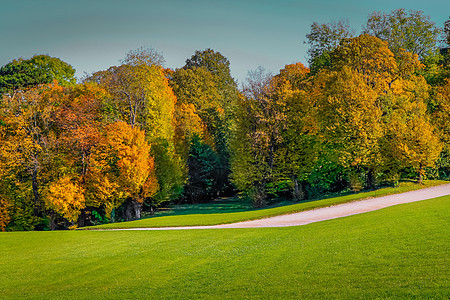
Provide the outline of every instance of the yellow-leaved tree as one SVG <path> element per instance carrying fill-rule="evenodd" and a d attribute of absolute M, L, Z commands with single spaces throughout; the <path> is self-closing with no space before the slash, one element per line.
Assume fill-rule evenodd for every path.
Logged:
<path fill-rule="evenodd" d="M 9 210 L 11 206 L 11 205 L 8 200 L 2 197 L 0 197 L 0 231 L 5 231 L 6 227 L 11 220 L 11 218 Z"/>
<path fill-rule="evenodd" d="M 281 132 L 282 141 L 275 152 L 275 170 L 274 175 L 280 183 L 288 181 L 292 187 L 292 195 L 295 200 L 302 200 L 305 196 L 305 192 L 302 184 L 312 172 L 318 156 L 317 121 L 315 99 L 308 94 L 309 89 L 307 80 L 310 70 L 300 63 L 286 65 L 284 69 L 280 70 L 280 73 L 272 79 L 273 88 L 271 97 L 277 100 L 285 112 L 286 116 L 283 129 Z"/>
<path fill-rule="evenodd" d="M 230 147 L 232 151 L 231 161 L 232 181 L 240 190 L 247 192 L 252 199 L 255 207 L 261 207 L 267 205 L 268 184 L 274 183 L 274 173 L 276 164 L 275 155 L 283 140 L 282 132 L 286 129 L 286 99 L 282 98 L 272 97 L 274 87 L 273 78 L 264 68 L 260 67 L 250 73 L 243 91 L 244 95 L 240 96 L 236 102 L 236 110 Z"/>
<path fill-rule="evenodd" d="M 211 139 L 206 131 L 205 125 L 200 117 L 197 113 L 195 106 L 193 104 L 181 103 L 177 103 L 176 107 L 175 116 L 175 139 L 177 151 L 181 156 L 184 162 L 186 163 L 188 158 L 189 152 L 190 142 L 194 135 L 199 136 L 207 140 Z"/>
<path fill-rule="evenodd" d="M 395 95 L 386 95 L 389 100 L 384 102 L 389 104 L 384 117 L 385 133 L 381 142 L 381 151 L 385 160 L 383 164 L 393 170 L 408 167 L 412 167 L 418 174 L 418 179 L 420 183 L 422 182 L 426 167 L 434 167 L 437 160 L 442 150 L 443 145 L 439 138 L 439 134 L 435 126 L 431 123 L 427 110 L 426 100 L 428 100 L 430 88 L 422 76 L 412 76 L 407 80 L 402 80 L 398 82 L 401 84 L 402 92 Z"/>
<path fill-rule="evenodd" d="M 158 184 L 155 174 L 155 166 L 153 157 L 150 154 L 150 144 L 146 141 L 144 131 L 140 130 L 137 126 L 133 127 L 125 122 L 118 121 L 105 127 L 104 135 L 93 149 L 90 159 L 89 169 L 87 173 L 87 202 L 93 206 L 103 206 L 107 215 L 113 222 L 115 218 L 114 210 L 121 206 L 125 201 L 125 211 L 124 216 L 125 220 L 130 220 L 140 218 L 142 204 L 145 198 L 153 196 L 156 192 L 158 188 Z"/>
<path fill-rule="evenodd" d="M 46 199 L 45 197 L 46 206 L 61 215 L 68 220 L 72 224 L 71 228 L 75 228 L 74 224 L 77 220 L 81 212 L 81 210 L 85 208 L 85 203 L 84 190 L 82 186 L 76 181 L 72 180 L 70 176 L 64 176 L 50 185 L 48 191 Z"/>
<path fill-rule="evenodd" d="M 0 194 L 6 199 L 10 199 L 13 206 L 11 210 L 13 217 L 18 216 L 15 229 L 26 230 L 32 230 L 38 225 L 43 225 L 44 215 L 44 202 L 41 195 L 44 187 L 51 181 L 57 141 L 54 126 L 53 114 L 62 94 L 62 87 L 56 82 L 51 84 L 41 85 L 25 90 L 17 91 L 14 98 L 4 94 L 0 108 L 0 170 L 2 181 L 0 187 Z"/>
<path fill-rule="evenodd" d="M 381 110 L 377 105 L 377 92 L 366 84 L 366 78 L 352 68 L 345 66 L 339 72 L 323 72 L 318 76 L 325 76 L 326 87 L 318 98 L 318 115 L 321 126 L 320 130 L 324 146 L 333 153 L 334 159 L 347 169 L 351 170 L 350 177 L 350 182 L 354 190 L 358 190 L 363 187 L 357 178 L 358 174 L 363 170 L 368 173 L 367 184 L 373 185 L 372 174 L 378 163 L 378 140 L 382 135 Z"/>
<path fill-rule="evenodd" d="M 322 70 L 315 78 L 317 92 L 319 116 L 323 141 L 327 144 L 339 163 L 349 170 L 349 180 L 354 189 L 362 188 L 361 174 L 365 175 L 366 187 L 374 188 L 376 170 L 387 173 L 407 167 L 413 167 L 422 175 L 425 166 L 433 165 L 424 159 L 429 148 L 428 157 L 431 161 L 436 159 L 435 153 L 440 151 L 434 135 L 434 129 L 430 127 L 425 111 L 413 110 L 405 114 L 414 106 L 421 107 L 429 95 L 429 88 L 423 77 L 414 74 L 424 66 L 418 59 L 418 56 L 400 49 L 395 57 L 387 44 L 376 37 L 364 34 L 354 38 L 342 40 L 340 44 L 331 54 L 331 66 Z M 422 143 L 415 153 L 411 152 L 416 146 L 420 134 L 429 137 L 427 147 Z M 391 132 L 400 123 L 405 124 L 402 128 L 403 132 Z M 394 155 L 402 142 L 403 155 Z M 398 135 L 405 134 L 408 130 L 409 137 Z M 412 130 L 417 131 L 416 139 Z M 396 168 L 386 168 L 388 165 Z"/>
<path fill-rule="evenodd" d="M 178 198 L 182 190 L 182 169 L 179 158 L 175 151 L 174 139 L 175 131 L 175 106 L 177 99 L 169 85 L 166 75 L 167 73 L 162 66 L 164 60 L 160 54 L 153 49 L 140 49 L 129 51 L 119 67 L 112 67 L 105 71 L 95 73 L 90 79 L 98 83 L 111 94 L 109 105 L 112 109 L 109 117 L 114 120 L 119 119 L 130 124 L 133 128 L 138 127 L 144 130 L 147 141 L 152 144 L 152 153 L 156 162 L 156 175 L 160 184 L 158 192 L 152 199 L 152 205 L 157 206 L 162 202 Z"/>

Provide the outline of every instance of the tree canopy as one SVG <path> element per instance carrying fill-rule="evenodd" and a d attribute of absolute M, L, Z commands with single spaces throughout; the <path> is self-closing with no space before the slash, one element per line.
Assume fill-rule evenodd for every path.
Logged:
<path fill-rule="evenodd" d="M 47 84 L 52 83 L 55 79 L 62 86 L 73 84 L 76 82 L 74 77 L 75 71 L 72 66 L 64 62 L 58 58 L 51 57 L 47 55 L 36 55 L 29 59 L 25 59 L 21 58 L 13 61 L 5 65 L 0 68 L 0 94 L 13 93 L 18 90 L 24 89 L 42 84 Z"/>
<path fill-rule="evenodd" d="M 427 56 L 434 54 L 437 48 L 442 30 L 436 26 L 434 22 L 431 21 L 429 16 L 424 15 L 422 11 L 417 11 L 413 10 L 407 11 L 402 8 L 391 11 L 391 13 L 377 12 L 372 13 L 369 17 L 367 23 L 363 29 L 363 32 L 377 37 L 388 42 L 389 47 L 396 56 L 402 48 L 411 53 L 417 54 L 422 61 Z"/>
<path fill-rule="evenodd" d="M 422 181 L 431 178 L 450 179 L 450 55 L 447 47 L 438 48 L 440 35 L 444 31 L 448 43 L 450 20 L 445 21 L 443 30 L 420 11 L 398 9 L 389 13 L 373 12 L 360 35 L 345 20 L 321 24 L 314 21 L 307 36 L 309 68 L 299 62 L 286 65 L 274 75 L 261 67 L 249 72 L 246 82 L 239 88 L 232 75 L 228 58 L 218 51 L 211 49 L 197 50 L 182 67 L 175 69 L 164 68 L 164 57 L 153 48 L 139 48 L 126 53 L 120 64 L 92 74 L 79 83 L 75 82 L 74 69 L 62 60 L 46 55 L 37 55 L 29 59 L 16 59 L 0 68 L 0 231 L 65 229 L 109 222 L 134 220 L 151 214 L 161 206 L 214 201 L 218 197 L 234 196 L 259 208 L 286 200 L 298 201 L 398 184 L 401 179 Z"/>

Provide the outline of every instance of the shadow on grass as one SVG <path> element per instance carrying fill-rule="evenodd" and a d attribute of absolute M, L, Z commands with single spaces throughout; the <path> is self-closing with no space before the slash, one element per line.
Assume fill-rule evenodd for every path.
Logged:
<path fill-rule="evenodd" d="M 218 198 L 208 203 L 184 204 L 173 205 L 172 207 L 158 209 L 158 211 L 151 215 L 144 215 L 142 219 L 146 219 L 159 217 L 170 216 L 188 215 L 193 214 L 215 214 L 230 213 L 262 210 L 299 203 L 306 203 L 326 199 L 351 195 L 368 192 L 371 192 L 392 187 L 394 186 L 383 185 L 373 190 L 362 190 L 359 192 L 354 192 L 347 190 L 336 193 L 328 193 L 316 198 L 301 200 L 303 201 L 293 201 L 292 199 L 284 198 L 275 198 L 275 197 L 268 199 L 268 205 L 262 208 L 254 208 L 251 201 L 238 196 Z M 417 184 L 417 181 L 411 180 L 401 180 L 400 185 L 405 185 Z"/>

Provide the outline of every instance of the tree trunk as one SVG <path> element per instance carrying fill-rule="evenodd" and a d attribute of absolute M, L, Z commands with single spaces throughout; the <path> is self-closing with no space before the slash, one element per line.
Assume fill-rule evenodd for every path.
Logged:
<path fill-rule="evenodd" d="M 295 201 L 299 201 L 303 199 L 304 199 L 305 194 L 304 193 L 303 188 L 301 184 L 300 185 L 296 176 L 293 177 L 294 184 L 293 197 Z"/>
<path fill-rule="evenodd" d="M 141 209 L 142 205 L 136 200 L 134 199 L 132 199 L 126 202 L 125 215 L 124 217 L 125 221 L 129 221 L 139 219 L 141 218 Z"/>
<path fill-rule="evenodd" d="M 111 214 L 110 223 L 114 223 L 115 221 L 115 209 L 114 207 L 111 211 Z"/>
<path fill-rule="evenodd" d="M 419 175 L 418 182 L 419 184 L 423 184 L 423 167 L 421 163 L 420 162 L 419 168 L 419 172 L 418 170 Z"/>
<path fill-rule="evenodd" d="M 37 178 L 38 172 L 37 167 L 35 166 L 32 173 L 32 187 L 34 199 L 34 216 L 38 217 L 40 212 L 39 203 L 39 195 Z"/>
<path fill-rule="evenodd" d="M 367 172 L 366 183 L 366 187 L 371 190 L 373 190 L 375 187 L 375 181 L 374 170 L 371 168 L 369 168 Z"/>
<path fill-rule="evenodd" d="M 266 206 L 267 202 L 266 201 L 265 184 L 266 183 L 263 182 L 255 184 L 254 189 L 254 193 L 252 198 L 254 207 L 256 208 L 260 208 Z"/>
<path fill-rule="evenodd" d="M 57 226 L 56 227 L 54 212 L 52 211 L 50 211 L 49 216 L 49 227 L 51 231 L 56 230 Z"/>

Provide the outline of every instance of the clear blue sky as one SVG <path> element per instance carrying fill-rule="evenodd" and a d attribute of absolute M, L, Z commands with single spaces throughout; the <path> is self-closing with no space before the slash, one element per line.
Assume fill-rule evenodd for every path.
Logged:
<path fill-rule="evenodd" d="M 20 57 L 29 58 L 36 54 L 46 54 L 57 57 L 70 64 L 77 70 L 76 76 L 81 77 L 85 73 L 91 73 L 118 64 L 128 51 L 142 46 L 155 48 L 165 56 L 166 67 L 179 68 L 197 50 L 209 48 L 219 51 L 230 60 L 232 75 L 242 83 L 248 72 L 260 65 L 275 73 L 286 64 L 300 61 L 306 65 L 307 46 L 303 43 L 313 21 L 322 23 L 345 18 L 358 33 L 372 11 L 389 11 L 399 8 L 422 10 L 441 28 L 450 15 L 450 0 L 377 0 L 373 1 L 357 0 L 322 0 L 311 1 L 275 0 L 240 0 L 236 1 L 190 0 L 0 0 L 0 66 Z"/>

